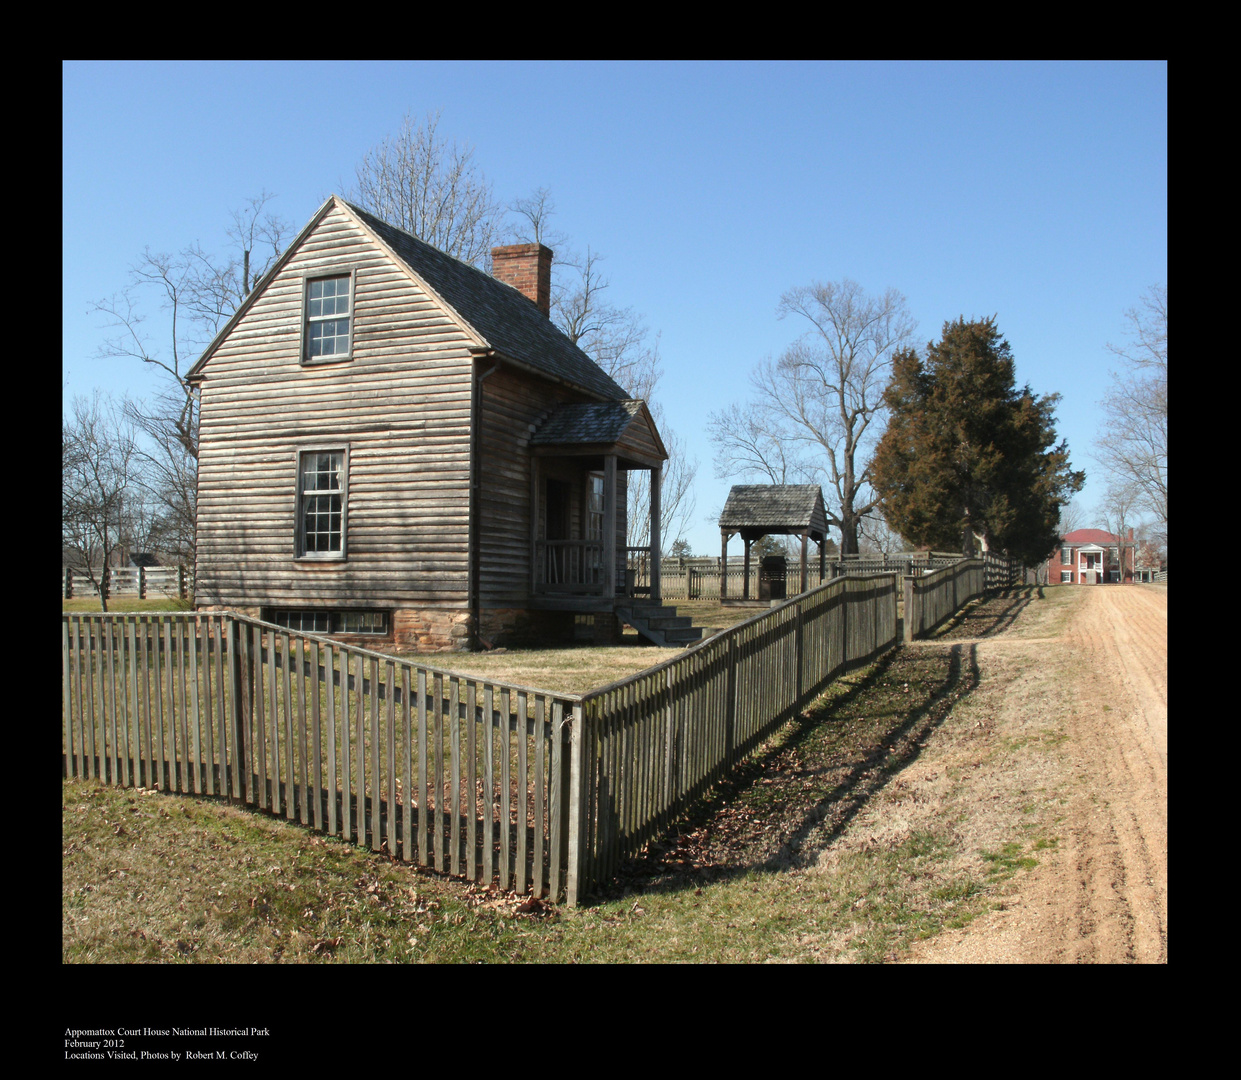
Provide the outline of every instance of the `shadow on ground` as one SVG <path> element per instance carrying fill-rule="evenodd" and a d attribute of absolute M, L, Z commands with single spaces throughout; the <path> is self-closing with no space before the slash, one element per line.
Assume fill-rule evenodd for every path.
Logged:
<path fill-rule="evenodd" d="M 950 641 L 960 639 L 977 639 L 993 637 L 1008 629 L 1026 607 L 1036 599 L 1042 599 L 1042 587 L 1030 585 L 998 590 L 981 600 L 966 607 L 931 640 Z"/>
<path fill-rule="evenodd" d="M 634 891 L 677 892 L 755 872 L 782 872 L 816 862 L 820 853 L 838 837 L 870 799 L 911 763 L 957 702 L 976 689 L 979 677 L 974 644 L 945 642 L 912 649 L 897 649 L 861 673 L 843 679 L 795 720 L 775 734 L 762 749 L 688 814 L 681 824 L 650 844 L 644 854 L 624 864 L 614 881 L 591 895 L 592 902 L 605 902 Z M 979 614 L 978 619 L 994 622 L 993 634 L 1009 623 L 1029 598 L 1003 598 L 999 614 Z"/>

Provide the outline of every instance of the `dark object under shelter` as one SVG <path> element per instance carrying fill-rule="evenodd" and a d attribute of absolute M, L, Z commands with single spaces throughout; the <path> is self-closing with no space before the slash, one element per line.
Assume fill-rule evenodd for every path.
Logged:
<path fill-rule="evenodd" d="M 808 589 L 807 541 L 813 539 L 819 546 L 820 581 L 825 574 L 827 521 L 821 489 L 818 485 L 733 485 L 719 521 L 722 541 L 721 568 L 721 602 L 727 602 L 727 548 L 730 537 L 739 532 L 744 543 L 743 601 L 749 601 L 750 550 L 753 543 L 768 535 L 792 535 L 801 537 L 801 593 Z"/>

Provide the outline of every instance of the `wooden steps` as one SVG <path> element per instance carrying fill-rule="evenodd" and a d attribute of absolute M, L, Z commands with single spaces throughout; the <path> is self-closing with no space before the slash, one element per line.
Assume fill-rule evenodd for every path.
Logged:
<path fill-rule="evenodd" d="M 685 647 L 702 639 L 703 629 L 692 625 L 692 620 L 686 616 L 677 616 L 675 607 L 647 601 L 632 601 L 616 605 L 616 614 L 622 621 L 631 626 L 641 635 L 656 644 L 666 647 Z"/>

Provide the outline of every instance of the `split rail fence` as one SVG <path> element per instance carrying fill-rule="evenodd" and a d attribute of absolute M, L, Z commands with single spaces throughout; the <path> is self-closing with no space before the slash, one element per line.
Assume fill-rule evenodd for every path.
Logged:
<path fill-rule="evenodd" d="M 897 574 L 835 579 L 686 650 L 663 664 L 585 695 L 559 694 L 457 674 L 229 613 L 63 615 L 64 773 L 103 782 L 230 798 L 440 872 L 576 903 L 755 749 L 766 734 L 799 712 L 834 679 L 897 645 Z"/>
<path fill-rule="evenodd" d="M 131 595 L 143 599 L 155 595 L 185 599 L 193 592 L 193 575 L 184 565 L 154 567 L 108 567 L 104 578 L 105 569 L 62 568 L 61 590 L 63 599 L 100 595 L 95 581 L 102 581 L 109 597 Z"/>

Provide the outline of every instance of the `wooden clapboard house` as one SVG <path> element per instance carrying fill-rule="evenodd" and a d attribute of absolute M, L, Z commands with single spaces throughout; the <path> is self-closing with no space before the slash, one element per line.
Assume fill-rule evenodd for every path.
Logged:
<path fill-rule="evenodd" d="M 596 640 L 614 640 L 622 618 L 636 625 L 659 614 L 659 480 L 667 453 L 646 404 L 629 396 L 549 320 L 551 251 L 539 244 L 495 248 L 491 277 L 334 196 L 328 199 L 194 365 L 189 376 L 201 393 L 196 600 L 201 607 L 239 609 L 299 630 L 380 638 L 419 648 L 462 648 L 532 639 L 569 638 L 587 622 Z M 649 558 L 655 595 L 638 596 L 626 571 L 626 490 L 631 472 L 648 473 L 653 507 Z"/>

